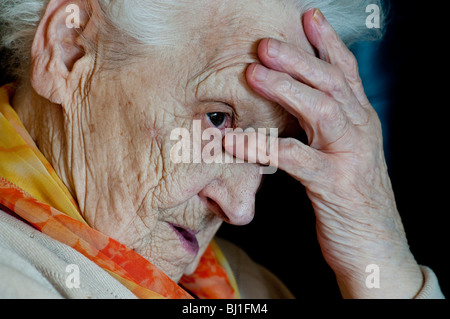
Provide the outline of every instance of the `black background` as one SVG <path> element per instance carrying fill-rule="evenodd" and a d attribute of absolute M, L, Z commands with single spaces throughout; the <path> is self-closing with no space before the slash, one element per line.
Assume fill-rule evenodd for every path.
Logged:
<path fill-rule="evenodd" d="M 392 1 L 386 36 L 377 49 L 378 64 L 390 77 L 386 89 L 389 93 L 389 147 L 386 151 L 389 155 L 389 171 L 396 196 L 397 203 L 406 231 L 411 249 L 418 262 L 432 268 L 438 277 L 444 294 L 449 295 L 450 288 L 448 236 L 450 232 L 447 216 L 449 212 L 448 146 L 449 108 L 449 80 L 447 34 L 445 8 L 433 3 L 434 7 L 426 7 L 422 1 Z M 218 234 L 236 243 L 255 260 L 266 266 L 283 280 L 298 298 L 317 299 L 339 299 L 340 295 L 333 273 L 323 260 L 316 238 L 314 213 L 302 186 L 280 170 L 277 174 L 267 176 L 263 186 L 257 196 L 255 220 L 250 225 L 240 227 L 224 225 Z M 8 81 L 1 72 L 0 77 L 1 84 Z"/>

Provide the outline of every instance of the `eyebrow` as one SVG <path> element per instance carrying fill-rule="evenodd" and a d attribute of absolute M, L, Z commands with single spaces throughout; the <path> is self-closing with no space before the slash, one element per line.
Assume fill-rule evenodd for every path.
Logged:
<path fill-rule="evenodd" d="M 206 63 L 206 65 L 201 68 L 201 70 L 196 73 L 191 77 L 189 81 L 196 79 L 199 83 L 204 81 L 213 74 L 218 72 L 224 69 L 234 67 L 240 65 L 246 66 L 252 63 L 260 63 L 257 51 L 257 47 L 259 44 L 259 40 L 256 45 L 256 49 L 239 54 L 221 54 L 215 57 Z M 232 61 L 234 60 L 239 60 L 235 62 L 227 63 L 228 61 Z"/>
<path fill-rule="evenodd" d="M 225 63 L 222 61 L 208 66 L 203 70 L 195 75 L 191 79 L 195 84 L 195 97 L 198 99 L 201 94 L 200 91 L 204 84 L 208 82 L 211 77 L 220 73 L 223 71 L 233 69 L 237 67 L 242 67 L 244 70 L 250 64 L 254 62 L 252 61 L 243 62 L 245 61 L 239 61 L 235 63 L 227 63 L 223 66 L 217 67 L 219 63 Z M 224 76 L 217 78 L 219 83 L 225 83 Z M 232 77 L 237 79 L 237 76 Z"/>

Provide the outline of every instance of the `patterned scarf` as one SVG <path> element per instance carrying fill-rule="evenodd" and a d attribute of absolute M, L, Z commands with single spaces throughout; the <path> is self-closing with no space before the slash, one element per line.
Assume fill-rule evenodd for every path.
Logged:
<path fill-rule="evenodd" d="M 153 299 L 158 298 L 193 298 L 181 285 L 191 292 L 195 297 L 203 299 L 231 299 L 240 297 L 238 288 L 230 267 L 216 243 L 212 241 L 204 253 L 194 274 L 182 277 L 179 285 L 172 280 L 146 259 L 119 242 L 91 228 L 85 221 L 75 200 L 67 188 L 62 182 L 50 164 L 39 150 L 10 104 L 10 100 L 14 93 L 14 86 L 10 84 L 0 87 L 0 208 L 6 208 L 43 233 L 75 249 L 109 273 L 139 298 Z"/>

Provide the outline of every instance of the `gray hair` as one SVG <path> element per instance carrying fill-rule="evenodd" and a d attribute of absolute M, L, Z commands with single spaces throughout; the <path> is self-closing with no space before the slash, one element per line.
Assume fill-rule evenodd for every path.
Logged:
<path fill-rule="evenodd" d="M 110 42 L 111 54 L 119 58 L 129 53 L 130 45 L 124 46 L 125 42 L 131 40 L 149 46 L 166 46 L 176 43 L 176 31 L 182 27 L 180 16 L 187 4 L 195 11 L 192 0 L 155 0 L 151 1 L 135 0 L 98 0 L 104 20 L 103 34 Z M 2 61 L 2 66 L 10 77 L 19 81 L 27 76 L 29 69 L 31 47 L 37 27 L 46 7 L 50 0 L 0 0 L 0 50 L 8 52 L 7 61 Z M 312 8 L 319 8 L 347 45 L 362 40 L 375 40 L 381 38 L 382 34 L 381 29 L 369 29 L 366 25 L 366 19 L 368 15 L 365 8 L 370 4 L 374 4 L 381 8 L 381 0 L 277 0 L 281 2 L 293 1 L 299 12 L 303 13 Z M 381 22 L 383 25 L 384 17 L 383 10 L 381 9 Z"/>

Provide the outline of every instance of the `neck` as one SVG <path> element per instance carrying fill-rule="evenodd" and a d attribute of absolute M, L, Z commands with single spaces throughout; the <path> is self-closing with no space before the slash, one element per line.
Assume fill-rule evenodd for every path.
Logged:
<path fill-rule="evenodd" d="M 18 87 L 12 101 L 12 106 L 18 115 L 20 119 L 37 146 L 53 167 L 63 182 L 68 188 L 71 193 L 74 194 L 72 185 L 68 168 L 66 158 L 64 155 L 64 149 L 66 144 L 66 135 L 64 129 L 64 115 L 61 107 L 48 101 L 40 96 L 32 89 L 30 84 Z"/>

